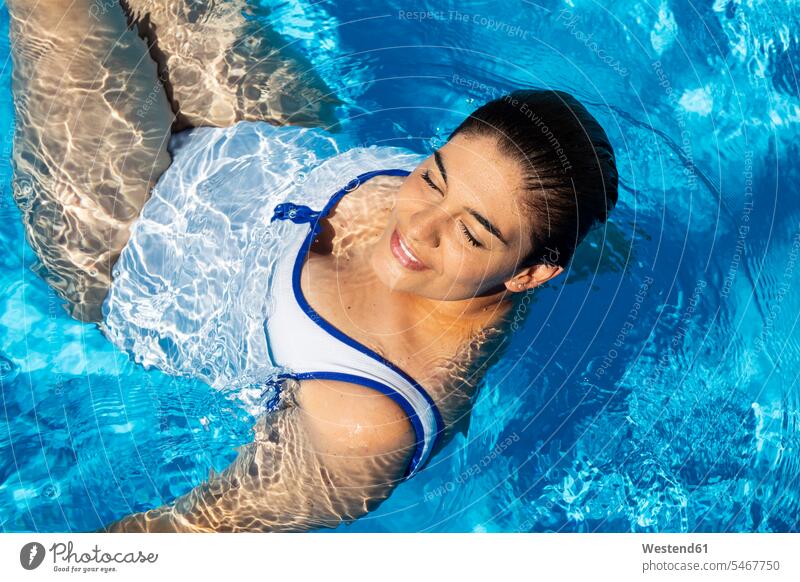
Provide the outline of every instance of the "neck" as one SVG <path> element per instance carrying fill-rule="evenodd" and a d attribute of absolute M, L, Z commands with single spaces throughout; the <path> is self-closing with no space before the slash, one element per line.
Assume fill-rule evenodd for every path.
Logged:
<path fill-rule="evenodd" d="M 437 300 L 409 293 L 402 294 L 410 312 L 415 321 L 426 321 L 440 329 L 463 329 L 467 332 L 475 332 L 499 324 L 507 315 L 513 306 L 512 294 L 502 285 L 500 289 L 490 291 L 479 296 L 461 300 Z"/>
<path fill-rule="evenodd" d="M 502 284 L 475 297 L 459 300 L 438 300 L 403 291 L 388 291 L 395 296 L 394 304 L 402 307 L 393 313 L 399 314 L 399 321 L 388 312 L 384 318 L 385 323 L 393 322 L 407 329 L 412 328 L 438 331 L 445 330 L 455 331 L 460 329 L 465 336 L 500 324 L 514 306 L 513 293 L 508 291 Z M 349 265 L 350 273 L 349 279 L 374 288 L 377 295 L 386 294 L 387 288 L 374 273 L 366 256 L 357 253 Z"/>

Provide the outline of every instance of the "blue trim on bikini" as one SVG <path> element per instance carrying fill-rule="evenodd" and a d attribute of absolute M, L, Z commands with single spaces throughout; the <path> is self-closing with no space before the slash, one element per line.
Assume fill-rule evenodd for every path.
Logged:
<path fill-rule="evenodd" d="M 430 450 L 433 451 L 441 437 L 444 425 L 440 411 L 428 393 L 409 375 L 393 363 L 362 344 L 346 335 L 328 322 L 313 309 L 303 296 L 300 281 L 303 264 L 309 252 L 314 237 L 319 231 L 319 223 L 342 197 L 373 177 L 379 175 L 407 176 L 411 172 L 401 169 L 388 169 L 368 172 L 356 177 L 335 193 L 321 211 L 314 211 L 307 206 L 290 203 L 278 205 L 272 220 L 287 218 L 297 223 L 309 222 L 313 223 L 300 248 L 293 267 L 292 282 L 295 299 L 306 315 L 332 336 L 390 368 L 409 382 L 424 398 L 432 410 L 436 425 Z M 285 376 L 302 379 L 302 377 L 349 381 L 374 388 L 389 396 L 403 408 L 410 420 L 417 436 L 417 447 L 405 475 L 407 476 L 415 471 L 424 451 L 425 436 L 421 423 L 411 405 L 404 397 L 391 387 L 359 376 L 333 372 L 309 372 L 300 374 L 285 374 Z"/>

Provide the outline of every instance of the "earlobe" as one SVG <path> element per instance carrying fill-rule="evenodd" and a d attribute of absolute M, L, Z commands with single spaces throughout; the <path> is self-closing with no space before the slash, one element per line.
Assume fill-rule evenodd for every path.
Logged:
<path fill-rule="evenodd" d="M 522 282 L 518 281 L 507 281 L 505 285 L 508 290 L 513 292 L 522 291 L 527 288 L 527 284 L 523 284 Z"/>

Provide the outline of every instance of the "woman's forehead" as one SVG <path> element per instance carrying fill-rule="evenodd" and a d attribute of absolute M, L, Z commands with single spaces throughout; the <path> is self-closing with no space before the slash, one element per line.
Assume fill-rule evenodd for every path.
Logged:
<path fill-rule="evenodd" d="M 522 183 L 521 169 L 516 161 L 499 149 L 496 138 L 481 136 L 464 136 L 460 135 L 453 138 L 439 150 L 440 158 L 447 172 L 448 185 L 458 185 L 475 194 L 496 194 L 492 198 L 499 198 L 504 202 L 508 202 L 509 195 L 517 194 Z"/>

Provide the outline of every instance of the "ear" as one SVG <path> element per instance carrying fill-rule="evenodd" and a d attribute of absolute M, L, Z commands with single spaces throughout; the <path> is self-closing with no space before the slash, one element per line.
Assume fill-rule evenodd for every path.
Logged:
<path fill-rule="evenodd" d="M 562 266 L 550 265 L 542 263 L 524 269 L 518 273 L 511 279 L 505 282 L 506 288 L 512 292 L 520 292 L 540 286 L 565 271 Z"/>

